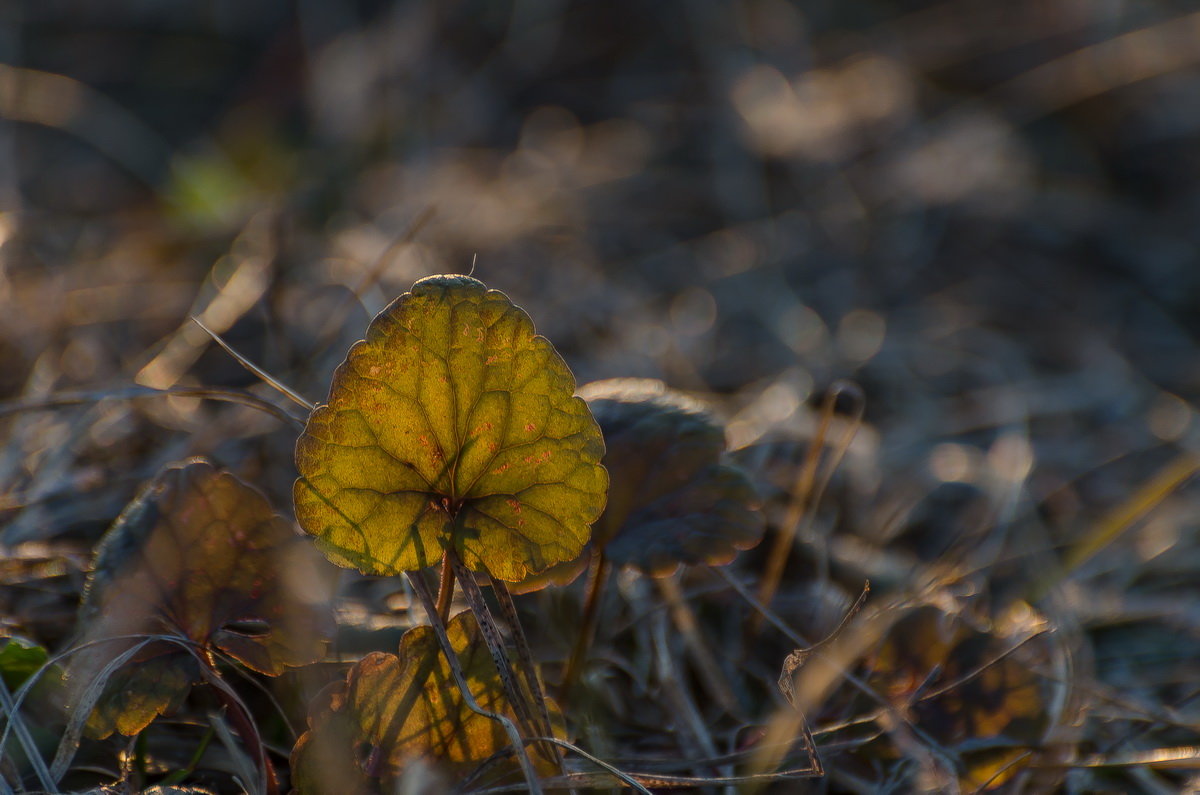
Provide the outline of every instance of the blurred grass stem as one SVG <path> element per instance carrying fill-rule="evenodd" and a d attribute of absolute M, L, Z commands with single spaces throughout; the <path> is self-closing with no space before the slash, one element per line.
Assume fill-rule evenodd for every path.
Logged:
<path fill-rule="evenodd" d="M 585 598 L 581 620 L 581 627 L 562 677 L 559 694 L 562 707 L 565 713 L 570 701 L 571 692 L 581 672 L 595 634 L 600 604 L 611 570 L 611 565 L 602 550 L 597 555 L 590 569 L 588 586 Z"/>
<path fill-rule="evenodd" d="M 779 587 L 785 568 L 801 526 L 810 521 L 821 494 L 847 451 L 862 422 L 864 402 L 861 390 L 854 384 L 839 381 L 832 385 L 823 398 L 817 428 L 793 487 L 785 518 L 767 559 L 767 567 L 758 589 L 758 601 L 765 606 L 769 606 Z M 839 397 L 848 394 L 854 401 L 853 421 L 848 424 L 833 450 L 824 475 L 817 487 L 817 473 Z M 757 612 L 750 617 L 747 634 L 748 640 L 752 641 L 761 629 L 764 618 L 763 613 Z"/>

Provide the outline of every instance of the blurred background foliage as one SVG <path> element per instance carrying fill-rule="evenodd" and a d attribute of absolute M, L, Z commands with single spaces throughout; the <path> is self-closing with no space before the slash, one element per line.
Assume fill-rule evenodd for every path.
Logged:
<path fill-rule="evenodd" d="M 0 8 L 0 532 L 11 553 L 0 622 L 51 643 L 68 633 L 86 551 L 142 482 L 168 461 L 204 453 L 266 489 L 279 509 L 289 505 L 293 428 L 246 407 L 182 397 L 95 401 L 131 384 L 246 388 L 276 399 L 187 319 L 194 314 L 248 357 L 314 401 L 368 318 L 422 275 L 469 270 L 525 307 L 580 378 L 652 376 L 717 402 L 732 445 L 763 471 L 813 434 L 815 405 L 835 379 L 853 379 L 866 395 L 866 418 L 819 517 L 800 537 L 812 552 L 789 573 L 793 595 L 815 614 L 811 589 L 843 572 L 847 595 L 868 575 L 883 591 L 911 589 L 917 564 L 958 564 L 977 592 L 1036 598 L 1049 577 L 1057 587 L 1055 620 L 1072 629 L 1103 693 L 1123 693 L 1086 735 L 1099 754 L 1196 741 L 1200 612 L 1195 488 L 1159 490 L 1131 508 L 1140 524 L 1112 519 L 1166 465 L 1187 476 L 1200 432 L 1192 405 L 1200 383 L 1200 14 L 1192 2 L 1053 0 L 764 0 L 669 2 L 554 0 L 205 0 L 201 2 L 18 0 Z M 80 405 L 25 411 L 62 393 L 84 393 Z M 1096 543 L 1065 575 L 1055 567 L 1063 551 Z M 1139 785 L 1173 787 L 1179 780 L 1147 768 Z M 848 602 L 840 595 L 810 626 L 823 627 Z"/>

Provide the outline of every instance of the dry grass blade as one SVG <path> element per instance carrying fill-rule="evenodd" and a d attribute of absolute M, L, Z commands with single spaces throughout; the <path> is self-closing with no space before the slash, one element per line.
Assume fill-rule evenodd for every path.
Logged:
<path fill-rule="evenodd" d="M 521 734 L 516 725 L 505 716 L 485 710 L 479 705 L 471 693 L 445 629 L 438 614 L 436 602 L 420 572 L 408 572 L 407 578 L 422 604 L 443 654 L 449 666 L 466 705 L 474 712 L 497 722 L 503 726 L 512 744 L 528 786 L 528 791 L 534 795 L 539 795 L 542 791 L 539 779 L 526 751 Z"/>
<path fill-rule="evenodd" d="M 666 602 L 677 630 L 683 635 L 687 649 L 694 661 L 707 690 L 730 715 L 742 717 L 742 710 L 719 665 L 702 635 L 698 619 L 681 590 L 675 574 L 669 577 L 655 579 L 655 583 Z"/>
<path fill-rule="evenodd" d="M 200 670 L 205 681 L 217 691 L 219 699 L 226 709 L 226 715 L 230 715 L 234 726 L 242 737 L 242 745 L 249 747 L 257 758 L 252 768 L 257 768 L 257 773 L 253 779 L 258 787 L 254 792 L 266 795 L 277 795 L 279 788 L 274 769 L 250 709 L 242 698 L 219 674 L 212 659 L 207 655 L 200 655 L 196 649 L 190 649 L 200 663 Z M 220 720 L 216 728 L 222 740 L 228 746 L 227 736 L 228 730 Z"/>
<path fill-rule="evenodd" d="M 489 579 L 505 622 L 508 626 L 516 646 L 521 675 L 524 679 L 540 721 L 539 732 L 547 736 L 553 735 L 553 729 L 534 658 L 511 595 L 503 582 L 489 575 Z M 561 771 L 562 761 L 561 753 L 554 747 L 554 753 Z"/>
<path fill-rule="evenodd" d="M 178 645 L 190 652 L 196 651 L 189 642 L 177 636 L 165 635 L 140 636 L 138 643 L 115 657 L 88 683 L 72 706 L 72 712 L 50 767 L 51 780 L 57 783 L 65 775 L 80 744 L 88 718 L 103 694 L 109 679 L 116 671 L 135 657 L 143 648 L 152 643 L 161 641 Z M 89 645 L 96 645 L 124 638 L 109 638 Z M 82 650 L 82 645 L 71 650 L 73 652 Z"/>
<path fill-rule="evenodd" d="M 218 258 L 211 267 L 188 315 L 201 318 L 206 325 L 219 331 L 227 331 L 263 297 L 271 286 L 277 253 L 276 218 L 273 209 L 261 210 L 247 217 L 239 235 L 232 242 L 228 256 Z M 155 347 L 156 353 L 136 373 L 134 380 L 141 385 L 163 388 L 175 385 L 200 357 L 208 342 L 207 336 L 185 319 Z"/>
<path fill-rule="evenodd" d="M 475 581 L 472 573 L 463 566 L 451 549 L 445 553 L 450 560 L 457 579 L 461 584 L 467 603 L 478 622 L 482 634 L 497 669 L 505 694 L 517 715 L 521 727 L 526 735 L 539 734 L 538 723 L 534 718 L 524 690 L 520 686 L 505 649 L 503 638 L 478 585 Z"/>
<path fill-rule="evenodd" d="M 1200 60 L 1200 50 L 1194 45 L 1200 34 L 1200 12 L 1194 12 L 1122 34 L 1076 50 L 1022 73 L 992 90 L 997 97 L 1009 98 L 1025 110 L 1027 121 L 1134 83 L 1188 68 Z"/>
<path fill-rule="evenodd" d="M 1142 767 L 1183 769 L 1200 769 L 1200 746 L 1186 746 L 1162 748 L 1145 751 L 1116 754 L 1109 756 L 1095 755 L 1070 763 L 1068 767 L 1077 768 Z"/>
<path fill-rule="evenodd" d="M 265 795 L 266 790 L 263 782 L 261 769 L 257 769 L 254 763 L 237 741 L 222 715 L 215 713 L 209 715 L 210 725 L 220 741 L 230 755 L 233 765 L 238 772 L 234 779 L 248 795 Z M 251 785 L 256 783 L 257 787 Z"/>
<path fill-rule="evenodd" d="M 216 332 L 210 328 L 198 317 L 194 315 L 190 319 L 210 336 L 223 350 L 236 360 L 239 364 L 275 390 L 306 410 L 310 412 L 315 408 L 314 404 L 306 399 L 296 391 L 265 371 L 233 348 Z"/>
<path fill-rule="evenodd" d="M 1200 458 L 1190 453 L 1184 453 L 1171 461 L 1133 494 L 1114 509 L 1086 536 L 1068 552 L 1064 565 L 1066 574 L 1071 573 L 1114 540 L 1134 523 L 1146 515 L 1200 470 Z"/>
<path fill-rule="evenodd" d="M 303 420 L 292 416 L 275 405 L 248 392 L 223 388 L 174 386 L 160 389 L 146 386 L 130 386 L 111 390 L 72 392 L 55 394 L 37 398 L 0 403 L 0 417 L 32 411 L 41 411 L 70 406 L 93 404 L 108 400 L 126 400 L 168 396 L 188 397 L 213 400 L 243 405 L 260 410 L 286 422 L 303 427 Z"/>
<path fill-rule="evenodd" d="M 0 707 L 13 730 L 22 749 L 34 770 L 39 782 L 44 790 L 50 793 L 54 793 L 58 791 L 38 748 L 21 716 L 16 710 L 12 695 L 9 691 L 6 683 L 0 677 Z M 5 747 L 0 744 L 0 750 Z M 4 776 L 0 775 L 0 781 Z"/>
<path fill-rule="evenodd" d="M 683 755 L 686 759 L 697 759 L 715 756 L 717 752 L 715 745 L 696 704 L 681 683 L 680 667 L 667 636 L 667 616 L 660 612 L 653 616 L 650 629 L 654 666 L 657 678 L 665 696 Z M 693 772 L 700 774 L 698 766 L 692 765 Z"/>

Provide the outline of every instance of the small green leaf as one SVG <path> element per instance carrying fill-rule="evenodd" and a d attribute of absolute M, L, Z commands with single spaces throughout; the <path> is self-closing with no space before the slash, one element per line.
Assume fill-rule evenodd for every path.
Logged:
<path fill-rule="evenodd" d="M 123 512 L 99 544 L 80 612 L 81 643 L 114 639 L 85 648 L 73 657 L 69 672 L 77 696 L 111 661 L 138 643 L 137 636 L 171 635 L 185 640 L 201 655 L 220 651 L 259 672 L 276 676 L 287 667 L 308 664 L 320 658 L 334 623 L 327 603 L 332 579 L 318 567 L 326 565 L 289 523 L 275 514 L 263 494 L 203 460 L 195 459 L 166 468 Z M 88 723 L 89 733 L 100 738 L 116 730 L 124 734 L 136 734 L 157 716 L 178 706 L 200 674 L 197 660 L 178 644 L 157 640 L 141 648 L 127 665 L 114 673 Z"/>
<path fill-rule="evenodd" d="M 604 449 L 602 436 L 585 403 L 574 395 L 574 377 L 547 339 L 536 335 L 530 318 L 504 295 L 467 276 L 437 276 L 421 280 L 376 317 L 335 374 L 326 404 L 312 413 L 295 449 L 299 477 L 294 490 L 297 519 L 332 561 L 367 573 L 389 575 L 430 566 L 451 547 L 468 568 L 511 582 L 577 556 L 590 536 L 590 526 L 603 509 L 609 479 L 600 463 Z"/>
<path fill-rule="evenodd" d="M 0 675 L 9 691 L 15 691 L 33 674 L 39 670 L 48 661 L 48 653 L 44 648 L 23 639 L 15 637 L 0 639 Z"/>
<path fill-rule="evenodd" d="M 300 794 L 395 792 L 405 768 L 417 762 L 427 763 L 453 779 L 460 779 L 510 745 L 502 725 L 469 709 L 439 648 L 433 628 L 420 625 L 404 633 L 398 656 L 376 652 L 366 656 L 349 671 L 346 679 L 320 693 L 310 708 L 309 731 L 299 739 L 292 753 L 293 780 Z M 515 718 L 515 711 L 504 696 L 503 687 L 474 617 L 468 611 L 454 616 L 446 630 L 472 694 L 481 708 Z M 519 768 L 511 757 L 497 762 L 486 775 L 490 782 L 518 772 Z M 534 756 L 538 771 L 548 775 L 557 772 L 553 761 Z M 550 701 L 552 721 L 561 737 L 561 716 Z"/>

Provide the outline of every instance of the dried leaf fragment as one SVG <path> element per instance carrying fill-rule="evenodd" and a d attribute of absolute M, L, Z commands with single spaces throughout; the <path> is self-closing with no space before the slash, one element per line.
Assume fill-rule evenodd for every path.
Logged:
<path fill-rule="evenodd" d="M 743 470 L 724 461 L 726 443 L 723 429 L 702 404 L 651 379 L 612 379 L 587 384 L 580 389 L 604 433 L 606 449 L 604 463 L 611 473 L 608 503 L 594 530 L 590 550 L 602 550 L 615 565 L 630 566 L 653 576 L 667 576 L 681 565 L 722 565 L 731 561 L 739 551 L 753 547 L 761 540 L 765 522 L 758 508 L 758 494 Z M 547 573 L 554 576 L 531 579 L 512 589 L 520 593 L 535 590 L 550 582 L 570 581 L 587 566 L 586 557 Z"/>

